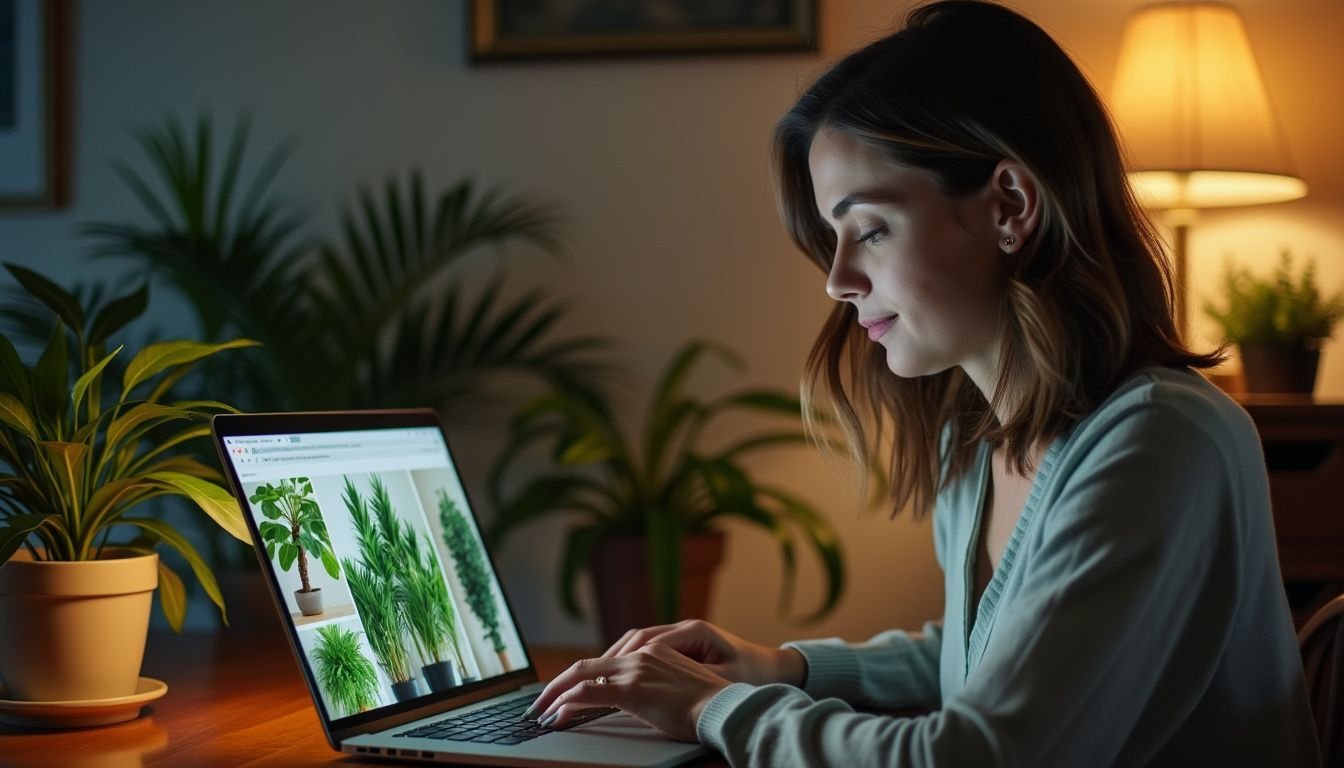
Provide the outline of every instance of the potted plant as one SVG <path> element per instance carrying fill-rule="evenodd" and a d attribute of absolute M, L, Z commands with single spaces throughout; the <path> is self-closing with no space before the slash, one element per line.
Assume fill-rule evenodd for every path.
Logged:
<path fill-rule="evenodd" d="M 182 578 L 158 558 L 154 548 L 160 543 L 180 553 L 223 616 L 224 604 L 212 572 L 189 541 L 170 524 L 158 518 L 133 515 L 143 502 L 163 496 L 184 496 L 228 533 L 243 541 L 249 538 L 240 510 L 220 483 L 219 471 L 182 452 L 183 445 L 209 435 L 209 415 L 232 407 L 213 401 L 167 401 L 171 387 L 201 361 L 225 349 L 250 346 L 255 342 L 238 340 L 217 344 L 176 341 L 147 345 L 125 367 L 116 394 L 104 375 L 125 347 L 106 352 L 107 339 L 144 311 L 148 291 L 143 287 L 88 312 L 73 295 L 35 272 L 7 263 L 6 268 L 24 290 L 54 312 L 58 321 L 35 366 L 25 366 L 10 339 L 0 335 L 0 558 L 0 672 L 10 697 L 20 700 L 91 700 L 131 695 L 136 689 L 148 626 L 152 592 L 157 586 L 165 615 L 174 629 L 180 631 L 187 606 Z M 110 543 L 109 532 L 134 528 L 140 536 L 128 543 Z"/>
<path fill-rule="evenodd" d="M 282 571 L 287 573 L 296 562 L 302 587 L 293 594 L 303 616 L 320 615 L 323 611 L 321 589 L 312 587 L 309 580 L 308 554 L 317 557 L 330 577 L 336 580 L 340 575 L 339 565 L 333 552 L 329 535 L 313 495 L 312 485 L 307 477 L 281 479 L 277 484 L 264 483 L 248 498 L 252 504 L 259 505 L 266 519 L 259 524 L 259 532 L 266 545 L 268 558 L 277 561 Z"/>
<path fill-rule="evenodd" d="M 1300 273 L 1294 274 L 1291 255 L 1285 250 L 1277 267 L 1268 278 L 1257 277 L 1246 268 L 1227 264 L 1222 277 L 1225 306 L 1219 307 L 1209 300 L 1204 303 L 1204 311 L 1219 324 L 1225 338 L 1238 346 L 1242 361 L 1246 391 L 1253 393 L 1311 393 L 1314 387 L 1322 341 L 1329 338 L 1335 325 L 1344 314 L 1344 294 L 1324 299 L 1316 285 L 1314 264 L 1309 260 Z"/>
<path fill-rule="evenodd" d="M 485 628 L 487 640 L 497 655 L 504 671 L 509 671 L 511 667 L 507 654 L 507 647 L 500 632 L 498 611 L 490 573 L 486 566 L 485 557 L 472 525 L 447 495 L 445 489 L 438 489 L 438 501 L 444 541 L 450 552 L 469 607 Z"/>
<path fill-rule="evenodd" d="M 408 526 L 403 529 L 401 563 L 396 590 L 418 653 L 424 662 L 422 673 L 431 691 L 442 691 L 458 686 L 464 681 L 458 669 L 461 665 L 457 634 L 457 613 L 450 599 L 446 583 L 431 550 L 421 554 L 419 541 Z"/>
<path fill-rule="evenodd" d="M 680 348 L 663 374 L 648 407 L 641 453 L 623 432 L 607 402 L 596 392 L 579 386 L 558 387 L 529 404 L 512 420 L 509 442 L 491 471 L 489 490 L 497 513 L 490 537 L 497 544 L 514 528 L 552 514 L 579 514 L 584 521 L 570 531 L 563 552 L 559 582 L 564 607 L 572 616 L 580 616 L 574 589 L 577 574 L 586 566 L 594 572 L 603 638 L 613 643 L 627 628 L 705 615 L 709 574 L 719 561 L 724 541 L 719 525 L 732 518 L 762 528 L 778 540 L 786 578 L 779 609 L 786 613 L 791 602 L 795 557 L 795 532 L 820 557 L 827 583 L 823 605 L 804 620 L 820 619 L 836 605 L 844 587 L 844 572 L 838 536 L 832 526 L 807 503 L 778 487 L 755 481 L 741 460 L 764 448 L 807 442 L 804 431 L 794 428 L 750 434 L 717 451 L 699 445 L 700 434 L 712 419 L 732 409 L 745 409 L 801 420 L 799 400 L 775 390 L 747 390 L 706 401 L 683 395 L 684 382 L 696 360 L 707 351 L 740 368 L 742 363 L 728 350 L 701 340 Z M 526 481 L 512 496 L 504 492 L 507 471 L 528 446 L 550 441 L 557 470 Z"/>
<path fill-rule="evenodd" d="M 359 554 L 358 562 L 344 557 L 341 563 L 371 649 L 384 672 L 392 683 L 392 693 L 398 702 L 421 696 L 406 640 L 405 619 L 401 603 L 396 594 L 397 575 L 396 555 L 390 542 L 383 536 L 366 503 L 348 476 L 342 496 L 354 527 Z"/>
<path fill-rule="evenodd" d="M 354 632 L 336 625 L 327 625 L 317 628 L 319 642 L 312 655 L 315 662 L 319 684 L 336 710 L 334 717 L 339 718 L 369 710 L 378 704 L 377 690 L 378 682 L 374 665 L 361 653 L 358 635 Z"/>

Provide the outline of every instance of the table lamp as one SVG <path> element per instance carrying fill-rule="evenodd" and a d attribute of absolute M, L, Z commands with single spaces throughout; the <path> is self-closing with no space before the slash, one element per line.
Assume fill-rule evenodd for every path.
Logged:
<path fill-rule="evenodd" d="M 1141 205 L 1162 212 L 1173 233 L 1177 326 L 1183 337 L 1188 327 L 1186 250 L 1188 230 L 1198 209 L 1279 202 L 1304 197 L 1307 185 L 1295 174 L 1239 12 L 1226 4 L 1172 2 L 1140 7 L 1130 16 L 1125 27 L 1111 95 L 1111 108 L 1128 155 L 1130 181 Z"/>

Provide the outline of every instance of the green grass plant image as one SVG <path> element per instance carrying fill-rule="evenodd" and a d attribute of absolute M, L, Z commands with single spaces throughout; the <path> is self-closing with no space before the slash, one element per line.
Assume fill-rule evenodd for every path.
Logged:
<path fill-rule="evenodd" d="M 336 625 L 327 625 L 318 628 L 319 642 L 312 655 L 316 664 L 319 683 L 337 711 L 333 715 L 338 718 L 369 710 L 378 704 L 377 693 L 378 682 L 374 666 L 360 651 L 358 635 L 354 632 Z"/>

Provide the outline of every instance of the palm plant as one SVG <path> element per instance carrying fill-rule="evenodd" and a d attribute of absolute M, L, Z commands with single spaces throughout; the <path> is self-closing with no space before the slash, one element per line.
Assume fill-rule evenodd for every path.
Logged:
<path fill-rule="evenodd" d="M 412 536 L 415 549 L 408 553 L 406 569 L 400 573 L 396 589 L 398 600 L 402 603 L 407 622 L 421 658 L 427 663 L 451 661 L 460 669 L 462 665 L 457 639 L 457 615 L 449 598 L 445 583 L 431 551 L 420 554 L 418 544 Z"/>
<path fill-rule="evenodd" d="M 755 481 L 741 463 L 746 456 L 766 447 L 807 443 L 805 432 L 796 428 L 752 434 L 721 450 L 711 451 L 698 446 L 699 435 L 714 418 L 729 410 L 742 409 L 798 419 L 802 416 L 798 399 L 774 390 L 744 390 L 706 402 L 683 394 L 684 382 L 697 358 L 709 351 L 738 368 L 743 365 L 733 353 L 709 342 L 689 342 L 678 352 L 662 376 L 648 407 L 642 454 L 637 454 L 602 395 L 585 387 L 559 387 L 528 404 L 512 421 L 509 441 L 490 473 L 489 491 L 497 513 L 490 537 L 497 544 L 514 528 L 555 513 L 578 513 L 586 519 L 568 535 L 561 564 L 561 599 L 569 614 L 581 615 L 574 591 L 577 576 L 600 538 L 618 533 L 646 536 L 655 610 L 660 622 L 676 621 L 681 587 L 680 543 L 684 535 L 710 531 L 726 519 L 737 519 L 764 529 L 778 541 L 784 566 L 784 584 L 779 610 L 787 612 L 791 603 L 795 566 L 794 529 L 819 557 L 828 581 L 823 605 L 803 621 L 818 620 L 836 605 L 844 587 L 844 573 L 838 536 L 830 524 L 807 503 L 780 488 Z M 551 441 L 557 470 L 529 480 L 511 497 L 504 490 L 507 472 L 529 446 Z"/>
<path fill-rule="evenodd" d="M 346 477 L 343 498 L 354 527 L 359 553 L 359 561 L 342 558 L 341 565 L 365 630 L 371 649 L 388 678 L 395 684 L 415 680 L 403 629 L 404 618 L 395 594 L 396 575 L 394 553 L 379 532 L 377 525 L 370 515 L 368 507 L 351 480 Z"/>
<path fill-rule="evenodd" d="M 250 405 L 261 408 L 345 408 L 433 404 L 446 413 L 473 413 L 492 389 L 487 385 L 500 374 L 525 373 L 553 383 L 577 380 L 598 368 L 588 356 L 605 345 L 593 336 L 555 340 L 555 326 L 564 310 L 539 290 L 510 300 L 501 299 L 502 276 L 471 296 L 455 270 L 468 254 L 521 242 L 555 255 L 559 249 L 553 210 L 494 190 L 480 192 L 466 179 L 430 198 L 419 173 L 412 173 L 404 184 L 390 179 L 379 193 L 361 188 L 355 206 L 340 213 L 341 241 L 310 247 L 296 239 L 300 221 L 271 202 L 266 194 L 292 147 L 284 143 L 269 154 L 242 197 L 237 197 L 248 136 L 245 118 L 233 131 L 221 170 L 215 173 L 211 120 L 203 115 L 197 122 L 193 140 L 175 119 L 134 134 L 150 165 L 146 176 L 119 162 L 116 172 L 154 220 L 147 226 L 95 222 L 84 230 L 96 240 L 96 256 L 129 258 L 158 273 L 190 299 L 208 339 L 239 330 L 264 342 L 265 366 L 249 367 Z"/>
<path fill-rule="evenodd" d="M 162 541 L 184 558 L 207 593 L 224 615 L 224 603 L 212 571 L 185 537 L 165 521 L 128 514 L 149 499 L 168 496 L 187 497 L 219 526 L 240 541 L 250 540 L 242 515 L 217 471 L 182 451 L 182 446 L 210 434 L 208 419 L 215 412 L 236 410 L 218 401 L 165 401 L 173 386 L 200 362 L 221 351 L 255 345 L 244 339 L 215 344 L 175 341 L 145 346 L 125 367 L 118 396 L 104 391 L 105 375 L 124 347 L 106 352 L 107 339 L 144 311 L 148 291 L 143 287 L 88 312 L 71 293 L 33 271 L 7 263 L 7 270 L 30 295 L 56 314 L 58 321 L 34 368 L 24 364 L 9 338 L 0 337 L 0 494 L 0 566 L 24 545 L 35 560 L 74 561 L 99 559 L 112 527 L 135 526 L 141 534 L 129 547 L 146 551 Z M 159 591 L 162 608 L 175 631 L 181 628 L 187 608 L 182 580 L 171 568 L 159 562 Z"/>
<path fill-rule="evenodd" d="M 354 632 L 336 625 L 318 627 L 319 642 L 313 653 L 319 684 L 337 711 L 337 718 L 365 711 L 377 705 L 377 677 L 373 664 L 361 653 L 358 635 Z"/>
<path fill-rule="evenodd" d="M 444 489 L 438 489 L 438 502 L 444 541 L 452 555 L 458 577 L 466 594 L 466 602 L 485 628 L 487 637 L 507 671 L 509 667 L 506 655 L 506 645 L 500 633 L 498 611 L 494 596 L 491 576 L 486 564 L 484 554 L 475 534 L 474 528 L 454 502 L 448 497 Z"/>

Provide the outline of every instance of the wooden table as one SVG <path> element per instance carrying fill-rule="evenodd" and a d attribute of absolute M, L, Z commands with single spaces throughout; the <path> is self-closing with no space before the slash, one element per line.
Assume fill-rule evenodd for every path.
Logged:
<path fill-rule="evenodd" d="M 227 631 L 217 634 L 151 634 L 141 673 L 167 682 L 168 694 L 149 705 L 138 720 L 105 727 L 51 732 L 21 731 L 0 725 L 0 766 L 65 766 L 69 768 L 129 768 L 152 765 L 189 766 L 241 766 L 388 765 L 359 759 L 333 751 L 326 741 L 314 707 L 291 651 L 278 631 Z M 533 648 L 533 657 L 542 679 L 548 679 L 591 651 L 584 649 Z M 715 755 L 692 764 L 698 766 L 725 764 Z"/>

